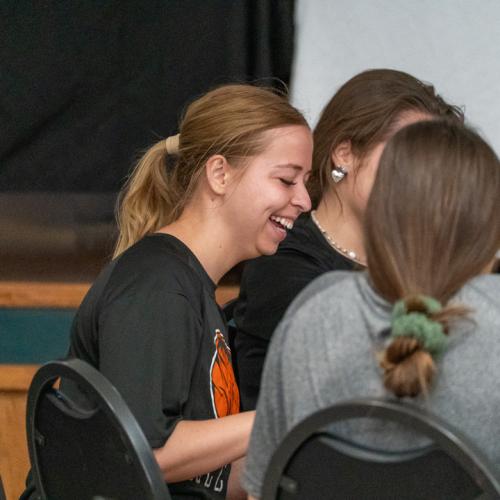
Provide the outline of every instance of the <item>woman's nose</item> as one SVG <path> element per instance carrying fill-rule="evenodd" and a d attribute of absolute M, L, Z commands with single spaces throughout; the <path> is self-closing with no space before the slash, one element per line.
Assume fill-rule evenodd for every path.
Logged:
<path fill-rule="evenodd" d="M 311 201 L 307 189 L 303 183 L 297 183 L 292 200 L 292 204 L 300 208 L 301 212 L 308 212 L 311 208 Z"/>

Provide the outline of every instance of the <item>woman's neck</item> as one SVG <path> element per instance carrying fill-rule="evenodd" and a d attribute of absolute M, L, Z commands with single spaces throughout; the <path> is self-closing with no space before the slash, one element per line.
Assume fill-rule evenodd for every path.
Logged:
<path fill-rule="evenodd" d="M 356 256 L 354 260 L 366 266 L 366 255 L 363 242 L 363 223 L 359 216 L 352 211 L 346 203 L 342 204 L 335 194 L 331 193 L 330 195 L 325 195 L 320 202 L 315 212 L 315 216 L 322 229 L 326 232 L 330 239 L 335 243 L 334 247 L 341 247 L 349 252 L 353 252 Z"/>
<path fill-rule="evenodd" d="M 221 226 L 220 222 L 216 220 L 191 213 L 183 213 L 179 219 L 168 225 L 163 227 L 158 231 L 174 236 L 184 243 L 193 253 L 197 258 L 214 283 L 217 284 L 220 280 L 230 269 L 236 265 L 239 261 L 233 254 L 230 238 L 227 237 L 225 228 Z"/>

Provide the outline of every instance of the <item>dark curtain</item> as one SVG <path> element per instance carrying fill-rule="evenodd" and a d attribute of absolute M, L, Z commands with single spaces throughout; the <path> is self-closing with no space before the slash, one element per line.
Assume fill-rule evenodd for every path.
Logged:
<path fill-rule="evenodd" d="M 176 131 L 180 113 L 187 102 L 213 86 L 230 81 L 259 81 L 277 84 L 277 78 L 288 83 L 293 49 L 293 0 L 71 0 L 47 1 L 5 0 L 0 3 L 0 127 L 0 191 L 83 192 L 118 192 L 137 154 L 154 141 Z"/>
<path fill-rule="evenodd" d="M 232 81 L 257 81 L 278 85 L 289 80 L 293 48 L 293 0 L 1 0 L 0 5 L 0 259 L 0 279 L 70 280 L 91 281 L 111 255 L 116 231 L 113 212 L 117 193 L 139 153 L 161 137 L 175 133 L 183 107 L 196 96 L 219 84 Z"/>

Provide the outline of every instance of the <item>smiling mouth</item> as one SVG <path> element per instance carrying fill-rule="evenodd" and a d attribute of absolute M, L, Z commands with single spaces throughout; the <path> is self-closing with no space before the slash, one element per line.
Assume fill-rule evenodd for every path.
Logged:
<path fill-rule="evenodd" d="M 287 218 L 275 216 L 270 216 L 270 220 L 281 229 L 290 230 L 293 228 L 293 220 Z"/>

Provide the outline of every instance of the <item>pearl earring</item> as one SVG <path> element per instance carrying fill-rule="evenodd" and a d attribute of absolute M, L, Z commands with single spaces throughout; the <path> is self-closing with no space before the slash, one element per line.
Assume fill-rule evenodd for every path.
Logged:
<path fill-rule="evenodd" d="M 333 178 L 334 183 L 338 183 L 346 176 L 348 172 L 347 171 L 344 167 L 340 166 L 334 166 L 334 167 L 331 172 L 332 180 Z"/>

